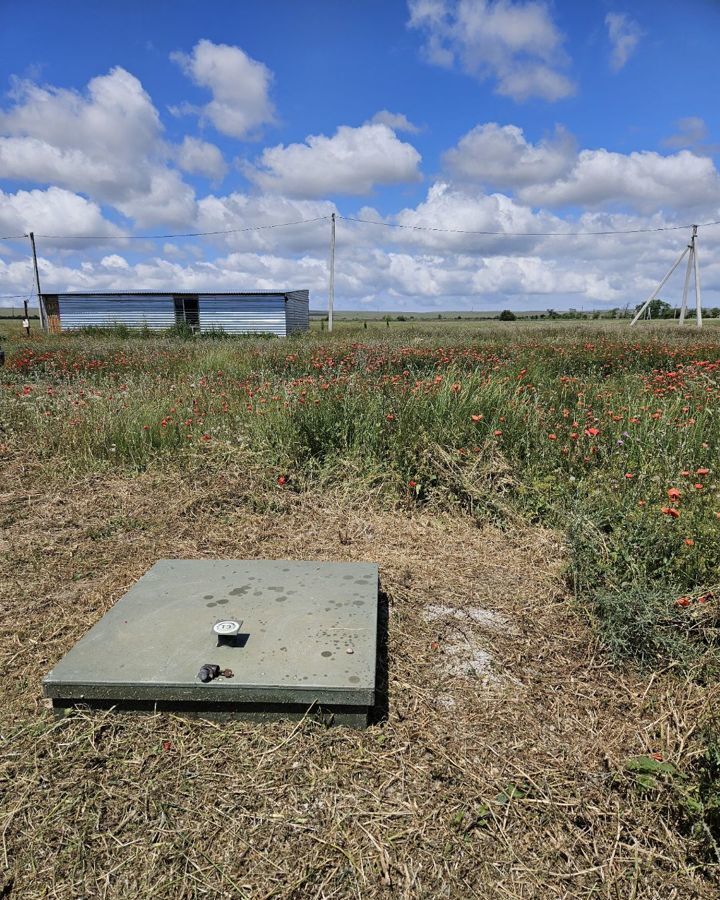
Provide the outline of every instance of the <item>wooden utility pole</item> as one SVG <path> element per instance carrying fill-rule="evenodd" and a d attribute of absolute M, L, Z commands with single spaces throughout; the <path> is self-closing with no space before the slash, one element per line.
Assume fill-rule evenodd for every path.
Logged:
<path fill-rule="evenodd" d="M 47 319 L 45 312 L 41 291 L 34 233 L 30 230 L 29 235 L 31 244 L 34 270 L 35 282 L 39 307 L 41 323 L 43 330 L 47 331 Z M 27 302 L 25 308 L 27 318 Z"/>
<path fill-rule="evenodd" d="M 328 332 L 332 332 L 333 328 L 334 292 L 335 280 L 335 250 L 336 228 L 336 214 L 333 212 L 331 216 L 331 235 L 330 246 L 329 269 L 328 309 Z"/>

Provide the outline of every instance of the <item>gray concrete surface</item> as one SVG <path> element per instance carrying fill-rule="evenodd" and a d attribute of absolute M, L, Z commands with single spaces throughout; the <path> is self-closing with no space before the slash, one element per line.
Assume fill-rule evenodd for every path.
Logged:
<path fill-rule="evenodd" d="M 214 560 L 162 560 L 155 564 L 63 658 L 43 680 L 43 690 L 56 706 L 116 702 L 121 706 L 172 708 L 174 704 L 218 710 L 225 704 L 239 715 L 261 710 L 318 706 L 364 712 L 374 704 L 377 638 L 378 568 L 368 563 Z M 219 646 L 212 626 L 221 619 L 243 620 L 236 646 Z M 234 671 L 234 676 L 203 684 L 196 676 L 206 662 Z"/>

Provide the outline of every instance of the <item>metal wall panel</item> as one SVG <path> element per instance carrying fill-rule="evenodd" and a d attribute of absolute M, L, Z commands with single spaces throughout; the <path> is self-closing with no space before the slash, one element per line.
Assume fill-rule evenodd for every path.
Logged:
<path fill-rule="evenodd" d="M 305 291 L 295 291 L 287 293 L 286 309 L 287 329 L 288 334 L 295 332 L 306 331 L 309 329 L 309 293 L 306 289 Z"/>
<path fill-rule="evenodd" d="M 160 330 L 172 327 L 175 323 L 175 317 L 173 297 L 168 295 L 146 295 L 142 296 L 118 294 L 110 295 L 85 295 L 80 297 L 58 294 L 61 328 L 65 330 L 72 330 L 90 326 L 105 327 L 121 324 L 131 328 L 141 328 L 145 326 L 152 330 Z"/>
<path fill-rule="evenodd" d="M 208 331 L 214 328 L 230 334 L 245 333 L 270 333 L 282 337 L 286 336 L 285 294 L 279 293 L 275 295 L 245 295 L 237 297 L 222 295 L 199 294 L 200 331 Z"/>

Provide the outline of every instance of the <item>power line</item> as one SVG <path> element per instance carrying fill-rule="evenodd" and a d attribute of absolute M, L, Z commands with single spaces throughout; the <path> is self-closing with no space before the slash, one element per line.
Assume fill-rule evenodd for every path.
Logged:
<path fill-rule="evenodd" d="M 329 219 L 329 216 L 319 216 L 314 218 L 233 229 L 202 232 L 165 234 L 143 235 L 54 235 L 37 233 L 36 238 L 71 240 L 98 240 L 109 241 L 173 239 L 180 238 L 214 236 L 271 229 L 311 223 L 323 220 Z"/>
<path fill-rule="evenodd" d="M 687 224 L 649 228 L 623 229 L 589 231 L 539 232 L 457 229 L 370 220 L 336 214 L 336 218 L 346 221 L 398 229 L 439 233 L 508 237 L 551 237 L 604 236 L 663 232 L 691 229 L 693 224 Z M 215 236 L 252 232 L 312 223 L 320 221 L 328 221 L 332 218 L 328 215 L 306 219 L 241 228 L 200 232 L 176 233 L 145 235 L 79 235 L 35 234 L 39 238 L 54 240 L 94 240 L 105 241 L 155 240 Z M 1 236 L 0 240 L 21 240 L 27 238 L 26 235 Z M 720 220 L 697 224 L 698 228 L 720 225 Z"/>
<path fill-rule="evenodd" d="M 546 237 L 555 236 L 562 237 L 614 235 L 658 232 L 691 229 L 693 225 L 682 225 L 635 229 L 598 231 L 539 232 L 522 232 L 481 230 L 449 229 L 429 226 L 411 225 L 356 218 L 338 215 L 338 218 L 348 221 L 394 228 L 421 231 L 490 236 L 501 236 Z M 720 221 L 713 221 L 700 224 L 697 228 L 715 225 L 720 225 Z"/>

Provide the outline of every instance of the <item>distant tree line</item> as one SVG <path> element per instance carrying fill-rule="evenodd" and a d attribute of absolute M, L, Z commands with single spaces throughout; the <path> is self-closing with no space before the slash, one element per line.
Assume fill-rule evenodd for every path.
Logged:
<path fill-rule="evenodd" d="M 627 306 L 623 308 L 617 307 L 602 311 L 598 310 L 586 312 L 571 308 L 569 310 L 560 312 L 550 308 L 543 313 L 522 314 L 519 316 L 510 310 L 504 310 L 495 317 L 498 321 L 514 321 L 519 318 L 527 320 L 540 320 L 544 319 L 557 320 L 584 320 L 631 319 L 640 309 L 643 303 L 639 303 L 632 310 Z M 649 319 L 674 319 L 679 317 L 680 309 L 656 297 L 648 306 L 646 314 Z M 708 318 L 720 318 L 720 307 L 712 307 L 703 309 L 703 317 Z M 688 309 L 686 315 L 695 315 L 694 306 Z"/>

